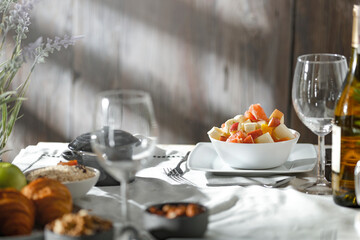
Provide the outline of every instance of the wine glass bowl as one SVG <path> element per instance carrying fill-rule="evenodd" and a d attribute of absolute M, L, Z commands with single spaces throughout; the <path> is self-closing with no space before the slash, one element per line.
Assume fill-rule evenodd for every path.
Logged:
<path fill-rule="evenodd" d="M 140 140 L 131 134 L 127 132 L 120 130 L 109 130 L 109 127 L 105 127 L 92 133 L 92 147 L 98 158 L 99 164 L 112 176 L 119 181 L 128 181 L 135 173 L 137 166 L 136 162 L 133 162 L 133 155 L 136 148 L 141 145 Z M 109 136 L 112 134 L 114 136 Z"/>
<path fill-rule="evenodd" d="M 94 129 L 91 135 L 91 144 L 93 151 L 96 154 L 99 165 L 103 168 L 114 178 L 120 182 L 121 194 L 121 209 L 124 225 L 124 231 L 133 231 L 136 235 L 136 229 L 131 226 L 127 206 L 127 184 L 130 179 L 134 178 L 136 172 L 140 164 L 140 161 L 145 159 L 150 156 L 156 145 L 158 130 L 151 99 L 149 94 L 143 91 L 131 90 L 114 90 L 99 93 L 96 98 L 96 103 L 94 115 Z"/>
<path fill-rule="evenodd" d="M 347 70 L 347 63 L 345 57 L 337 54 L 309 54 L 298 57 L 294 74 L 292 90 L 292 101 L 296 114 L 305 126 L 318 136 L 318 169 L 316 181 L 307 183 L 298 187 L 298 190 L 312 194 L 327 195 L 332 193 L 330 184 L 325 178 L 325 159 L 324 136 L 331 132 L 332 128 L 332 124 L 334 117 L 334 111 L 338 95 L 341 89 L 342 82 L 345 78 Z"/>
<path fill-rule="evenodd" d="M 121 168 L 127 167 L 127 172 L 131 170 L 131 165 L 135 166 L 137 164 L 134 161 L 143 159 L 150 155 L 155 147 L 158 132 L 157 125 L 154 115 L 151 99 L 148 93 L 134 90 L 114 90 L 100 93 L 97 97 L 94 118 L 94 130 L 92 133 L 92 147 L 98 158 L 99 164 L 110 172 L 111 175 L 117 175 L 122 174 Z M 120 176 L 112 176 L 118 180 L 127 180 Z M 122 166 L 115 167 L 121 164 Z M 120 169 L 119 171 L 114 169 Z"/>

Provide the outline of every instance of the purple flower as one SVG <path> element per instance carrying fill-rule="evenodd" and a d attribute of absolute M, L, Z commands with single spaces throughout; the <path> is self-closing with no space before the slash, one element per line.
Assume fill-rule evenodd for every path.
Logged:
<path fill-rule="evenodd" d="M 61 38 L 57 36 L 53 39 L 49 38 L 48 37 L 46 43 L 43 42 L 43 38 L 39 37 L 36 41 L 23 48 L 23 52 L 24 60 L 31 59 L 35 59 L 35 61 L 39 62 L 43 62 L 45 56 L 46 57 L 47 57 L 49 53 L 53 53 L 55 49 L 58 51 L 60 51 L 62 47 L 66 48 L 70 45 L 74 45 L 76 41 L 77 40 L 83 37 L 82 36 L 68 37 L 70 36 L 66 35 L 62 38 Z"/>
<path fill-rule="evenodd" d="M 28 27 L 31 24 L 30 19 L 30 13 L 33 8 L 33 4 L 38 1 L 36 0 L 22 0 L 21 3 L 16 3 L 13 8 L 13 9 L 9 11 L 9 13 L 8 24 L 13 27 L 16 26 L 15 29 L 16 27 L 15 31 L 21 39 L 27 38 L 26 37 L 25 33 L 29 31 Z"/>
<path fill-rule="evenodd" d="M 26 34 L 29 30 L 30 20 L 30 14 L 34 4 L 40 0 L 18 0 L 22 1 L 17 4 L 17 0 L 0 0 L 0 54 L 8 44 L 7 34 L 11 31 L 15 31 L 14 41 L 9 44 L 13 49 L 10 57 L 2 62 L 0 68 L 0 89 L 2 93 L 0 96 L 0 110 L 3 114 L 2 124 L 0 128 L 0 155 L 1 155 L 17 119 L 29 83 L 30 77 L 37 63 L 43 62 L 45 58 L 49 56 L 55 49 L 59 51 L 62 47 L 66 48 L 70 45 L 74 45 L 75 41 L 82 36 L 73 37 L 65 36 L 63 38 L 57 37 L 53 39 L 48 38 L 44 44 L 42 36 L 34 42 L 24 47 L 22 40 L 26 38 Z M 17 86 L 13 87 L 13 80 L 26 59 L 32 59 L 32 66 L 28 74 L 23 81 Z"/>

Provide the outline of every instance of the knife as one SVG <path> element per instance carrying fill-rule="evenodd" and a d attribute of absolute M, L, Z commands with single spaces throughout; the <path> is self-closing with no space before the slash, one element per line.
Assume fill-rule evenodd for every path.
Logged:
<path fill-rule="evenodd" d="M 276 181 L 270 184 L 265 184 L 259 181 L 255 180 L 256 181 L 258 182 L 254 183 L 241 183 L 237 182 L 221 183 L 208 183 L 205 185 L 210 186 L 248 186 L 257 185 L 269 188 L 276 188 L 284 185 L 288 183 L 293 179 L 296 177 L 292 176 L 290 177 L 284 178 Z"/>

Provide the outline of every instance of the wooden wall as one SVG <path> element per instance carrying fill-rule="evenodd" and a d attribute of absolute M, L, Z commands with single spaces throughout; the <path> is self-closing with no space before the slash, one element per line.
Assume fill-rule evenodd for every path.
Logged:
<path fill-rule="evenodd" d="M 302 133 L 300 142 L 316 142 L 316 138 L 297 118 L 291 103 L 291 81 L 296 57 L 301 54 L 315 52 L 329 52 L 350 55 L 351 9 L 354 1 L 332 0 L 109 0 L 45 0 L 38 3 L 34 11 L 29 41 L 41 36 L 84 35 L 83 39 L 73 47 L 51 56 L 45 64 L 38 66 L 32 78 L 26 101 L 22 107 L 23 117 L 18 122 L 7 148 L 14 150 L 6 155 L 10 160 L 22 147 L 42 141 L 57 141 L 68 142 L 80 134 L 89 131 L 92 125 L 93 96 L 101 90 L 134 88 L 149 91 L 154 101 L 156 116 L 161 129 L 160 142 L 194 144 L 200 141 L 208 141 L 206 132 L 214 125 L 219 125 L 227 119 L 245 111 L 251 103 L 261 103 L 268 115 L 275 107 L 286 113 L 286 124 Z"/>

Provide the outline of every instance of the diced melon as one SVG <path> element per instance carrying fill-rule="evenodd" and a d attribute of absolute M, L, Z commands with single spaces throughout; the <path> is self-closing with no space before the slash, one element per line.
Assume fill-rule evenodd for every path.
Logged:
<path fill-rule="evenodd" d="M 264 120 L 263 120 L 256 122 L 257 124 L 257 129 L 260 129 L 263 124 L 267 124 L 268 123 Z"/>
<path fill-rule="evenodd" d="M 236 115 L 234 118 L 235 120 L 241 123 L 245 122 L 247 120 L 245 116 L 243 115 Z"/>
<path fill-rule="evenodd" d="M 253 131 L 257 129 L 257 123 L 255 122 L 253 123 L 244 123 L 244 131 L 247 133 Z"/>
<path fill-rule="evenodd" d="M 288 138 L 291 139 L 295 138 L 294 134 L 287 128 L 285 124 L 281 123 L 280 125 L 275 128 L 274 128 L 273 132 L 273 136 L 277 138 L 278 139 Z"/>
<path fill-rule="evenodd" d="M 269 133 L 269 132 L 266 133 L 258 137 L 254 140 L 256 144 L 257 143 L 274 143 L 274 142 L 270 134 Z"/>
<path fill-rule="evenodd" d="M 225 127 L 224 125 L 223 131 L 228 134 L 230 134 L 230 131 L 229 130 L 232 125 L 237 122 L 235 119 L 230 119 L 225 122 Z"/>
<path fill-rule="evenodd" d="M 283 115 L 280 120 L 280 123 L 284 124 L 284 115 Z"/>
<path fill-rule="evenodd" d="M 277 118 L 281 120 L 279 121 L 282 123 L 284 123 L 284 114 L 280 111 L 277 109 L 275 109 L 270 116 L 269 119 L 273 118 Z"/>
<path fill-rule="evenodd" d="M 282 112 L 277 109 L 275 109 L 270 116 L 269 119 L 272 118 L 276 118 L 280 119 L 284 117 L 284 114 Z"/>
<path fill-rule="evenodd" d="M 263 132 L 264 133 L 269 132 L 271 136 L 273 129 L 273 128 L 268 126 L 268 124 L 262 124 L 261 129 Z"/>
<path fill-rule="evenodd" d="M 226 135 L 221 129 L 217 127 L 213 127 L 209 132 L 208 130 L 208 135 L 212 138 L 218 140 L 220 140 L 220 137 Z"/>

